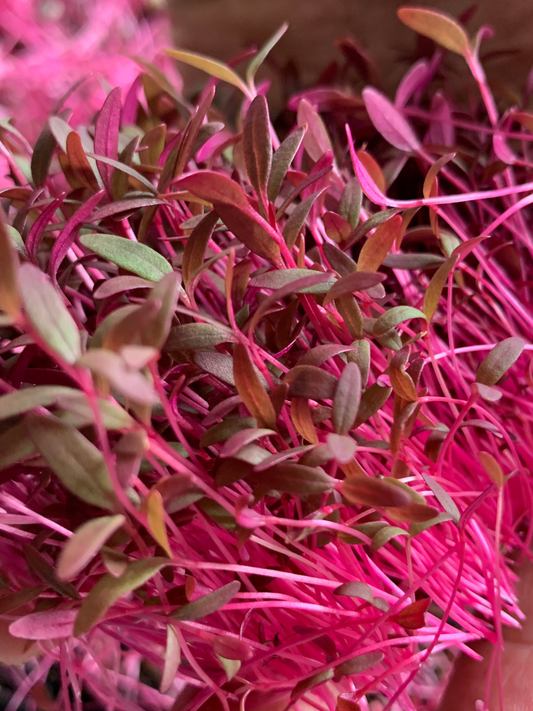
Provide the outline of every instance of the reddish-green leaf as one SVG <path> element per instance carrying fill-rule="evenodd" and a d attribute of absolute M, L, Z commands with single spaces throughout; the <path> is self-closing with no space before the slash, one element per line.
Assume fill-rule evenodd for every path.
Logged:
<path fill-rule="evenodd" d="M 225 330 L 219 329 L 209 324 L 203 323 L 182 324 L 171 329 L 169 336 L 164 346 L 164 351 L 169 352 L 186 350 L 203 349 L 208 348 L 219 344 L 234 340 L 233 336 Z"/>
<path fill-rule="evenodd" d="M 397 521 L 412 523 L 420 523 L 429 521 L 435 518 L 438 514 L 438 510 L 434 507 L 419 503 L 414 502 L 405 506 L 388 508 L 387 513 L 391 518 Z"/>
<path fill-rule="evenodd" d="M 325 187 L 306 198 L 299 204 L 294 209 L 288 219 L 283 229 L 283 237 L 289 249 L 293 248 L 308 216 L 311 209 L 318 198 L 325 192 Z"/>
<path fill-rule="evenodd" d="M 481 464 L 492 481 L 496 483 L 498 487 L 502 487 L 504 483 L 504 475 L 501 467 L 497 460 L 488 452 L 484 451 L 480 451 L 477 456 Z"/>
<path fill-rule="evenodd" d="M 87 220 L 104 195 L 104 191 L 99 191 L 90 197 L 74 214 L 68 221 L 55 242 L 50 256 L 49 269 L 50 276 L 55 282 L 57 273 L 62 262 L 75 240 L 76 234 L 83 222 Z M 71 136 L 76 134 L 72 133 Z"/>
<path fill-rule="evenodd" d="M 59 580 L 52 565 L 48 561 L 33 545 L 27 544 L 23 544 L 23 551 L 29 568 L 33 572 L 50 587 L 63 597 L 67 597 L 73 599 L 79 599 L 79 594 L 74 586 L 70 583 Z"/>
<path fill-rule="evenodd" d="M 282 462 L 254 477 L 257 482 L 273 490 L 301 495 L 308 495 L 324 493 L 332 490 L 335 481 L 329 476 L 319 467 L 311 467 L 292 462 Z"/>
<path fill-rule="evenodd" d="M 341 664 L 335 668 L 335 675 L 341 675 L 339 676 L 359 674 L 372 668 L 381 662 L 384 658 L 384 654 L 377 651 L 359 655 Z"/>
<path fill-rule="evenodd" d="M 519 357 L 523 351 L 525 344 L 523 339 L 519 337 L 510 337 L 499 343 L 494 347 L 480 365 L 476 375 L 476 382 L 489 386 L 496 385 L 503 376 L 509 370 Z"/>
<path fill-rule="evenodd" d="M 383 387 L 377 383 L 375 383 L 363 393 L 360 404 L 357 418 L 354 426 L 356 427 L 365 422 L 377 412 L 378 412 L 388 399 L 393 389 L 389 387 Z"/>
<path fill-rule="evenodd" d="M 348 346 L 337 344 L 323 344 L 307 350 L 298 362 L 298 365 L 308 365 L 319 366 L 326 361 L 335 356 L 342 353 L 351 351 L 354 346 Z"/>
<path fill-rule="evenodd" d="M 290 387 L 289 391 L 291 396 L 311 399 L 316 400 L 333 398 L 337 385 L 337 379 L 330 373 L 315 366 L 309 365 L 297 365 L 284 377 L 284 382 L 288 383 Z"/>
<path fill-rule="evenodd" d="M 451 51 L 465 57 L 470 53 L 468 36 L 460 24 L 451 17 L 442 12 L 419 7 L 401 7 L 397 13 L 400 20 L 411 29 L 433 40 L 438 44 Z"/>
<path fill-rule="evenodd" d="M 42 188 L 46 181 L 56 146 L 56 141 L 47 121 L 35 144 L 31 160 L 31 173 L 34 184 L 37 189 Z"/>
<path fill-rule="evenodd" d="M 240 581 L 233 581 L 212 592 L 205 595 L 181 607 L 179 610 L 172 614 L 172 617 L 181 621 L 190 621 L 203 618 L 218 611 L 231 601 L 234 596 L 239 592 L 241 585 Z"/>
<path fill-rule="evenodd" d="M 280 250 L 268 223 L 249 207 L 243 208 L 221 203 L 214 203 L 214 209 L 231 232 L 252 252 L 278 266 L 280 265 Z"/>
<path fill-rule="evenodd" d="M 57 575 L 60 580 L 73 580 L 78 574 L 95 556 L 110 536 L 120 528 L 125 520 L 123 515 L 94 518 L 77 529 L 61 550 L 57 565 Z"/>
<path fill-rule="evenodd" d="M 165 653 L 164 666 L 159 688 L 161 693 L 166 693 L 171 687 L 176 675 L 181 662 L 181 650 L 179 640 L 172 625 L 167 625 L 167 639 Z"/>
<path fill-rule="evenodd" d="M 20 309 L 20 299 L 18 281 L 19 259 L 17 253 L 10 238 L 4 218 L 3 212 L 0 212 L 0 309 L 10 316 L 14 318 L 18 316 Z"/>
<path fill-rule="evenodd" d="M 362 95 L 366 108 L 372 122 L 377 130 L 391 145 L 400 150 L 408 152 L 417 152 L 420 148 L 420 142 L 410 125 L 396 106 L 389 101 L 383 94 L 372 87 L 368 87 L 363 90 Z"/>
<path fill-rule="evenodd" d="M 350 503 L 359 504 L 375 507 L 399 507 L 412 503 L 412 498 L 409 493 L 398 487 L 388 482 L 381 479 L 368 477 L 348 477 L 343 483 L 342 491 L 343 495 Z"/>
<path fill-rule="evenodd" d="M 428 323 L 431 321 L 437 309 L 440 298 L 446 282 L 458 259 L 458 255 L 453 255 L 442 264 L 433 276 L 424 295 L 423 310 L 427 319 Z"/>
<path fill-rule="evenodd" d="M 346 276 L 357 271 L 357 265 L 348 255 L 336 246 L 326 242 L 323 246 L 324 255 L 332 268 L 342 277 Z"/>
<path fill-rule="evenodd" d="M 359 221 L 363 194 L 357 178 L 353 178 L 346 183 L 342 193 L 338 209 L 339 215 L 347 221 L 353 230 L 356 228 Z"/>
<path fill-rule="evenodd" d="M 297 683 L 291 693 L 291 700 L 301 695 L 312 688 L 327 681 L 333 677 L 335 673 L 333 669 L 330 669 L 313 675 Z"/>
<path fill-rule="evenodd" d="M 257 373 L 247 348 L 242 344 L 235 345 L 233 364 L 233 374 L 237 390 L 247 408 L 252 416 L 255 417 L 259 424 L 270 429 L 276 429 L 276 416 L 274 408 L 270 399 Z"/>
<path fill-rule="evenodd" d="M 265 272 L 254 277 L 250 280 L 249 285 L 253 287 L 271 289 L 276 290 L 307 277 L 318 274 L 312 270 L 291 268 Z M 312 286 L 296 288 L 292 293 L 302 293 L 319 294 L 326 293 L 335 282 L 334 277 L 330 275 L 330 278 Z"/>
<path fill-rule="evenodd" d="M 19 283 L 26 316 L 35 330 L 51 350 L 55 351 L 66 363 L 74 363 L 81 353 L 80 334 L 74 320 L 68 311 L 59 293 L 53 286 L 47 276 L 39 269 L 31 264 L 23 264 L 19 271 Z"/>
<path fill-rule="evenodd" d="M 358 271 L 345 275 L 333 285 L 326 295 L 324 300 L 324 304 L 336 299 L 358 291 L 363 291 L 371 288 L 381 283 L 386 279 L 385 275 L 372 271 L 370 272 Z"/>
<path fill-rule="evenodd" d="M 35 445 L 64 486 L 76 496 L 92 505 L 107 509 L 115 509 L 115 503 L 113 487 L 102 453 L 79 432 L 75 428 L 52 417 L 30 414 L 25 419 L 26 427 Z"/>
<path fill-rule="evenodd" d="M 184 249 L 182 268 L 183 281 L 187 288 L 195 273 L 202 265 L 206 249 L 218 220 L 218 216 L 213 210 L 205 215 L 189 236 Z"/>
<path fill-rule="evenodd" d="M 306 99 L 302 99 L 298 106 L 297 115 L 298 125 L 302 127 L 307 124 L 307 130 L 303 140 L 305 148 L 312 160 L 316 162 L 328 151 L 332 151 L 332 147 L 330 139 L 325 126 L 321 118 L 310 103 Z"/>
<path fill-rule="evenodd" d="M 373 602 L 374 598 L 372 590 L 367 584 L 359 581 L 353 581 L 351 582 L 344 583 L 337 587 L 333 592 L 336 595 L 355 597 L 362 599 L 371 603 Z"/>
<path fill-rule="evenodd" d="M 336 388 L 333 401 L 332 420 L 335 431 L 339 434 L 345 435 L 351 430 L 356 419 L 361 398 L 361 374 L 358 366 L 354 363 L 348 363 L 345 367 L 342 373 Z"/>
<path fill-rule="evenodd" d="M 287 172 L 302 142 L 306 129 L 303 127 L 299 127 L 285 139 L 273 156 L 270 176 L 268 188 L 268 198 L 272 203 L 277 197 Z"/>
<path fill-rule="evenodd" d="M 243 126 L 243 146 L 246 169 L 250 182 L 260 199 L 264 202 L 267 198 L 266 196 L 272 161 L 272 146 L 270 134 L 270 122 L 267 102 L 263 95 L 257 95 L 250 105 Z"/>
<path fill-rule="evenodd" d="M 164 558 L 153 558 L 138 560 L 130 563 L 124 573 L 118 579 L 110 574 L 104 575 L 92 588 L 80 607 L 74 626 L 74 635 L 79 636 L 87 632 L 104 617 L 109 608 L 117 602 L 120 598 L 146 583 L 151 578 L 164 566 L 168 564 L 168 560 Z"/>
<path fill-rule="evenodd" d="M 401 232 L 402 226 L 402 219 L 399 215 L 395 215 L 385 222 L 377 227 L 375 231 L 366 241 L 361 251 L 358 262 L 358 271 L 364 271 L 368 272 L 375 271 L 379 268 L 392 247 L 395 241 Z"/>
<path fill-rule="evenodd" d="M 0 597 L 0 615 L 4 615 L 18 608 L 26 605 L 31 602 L 43 592 L 44 586 L 41 585 L 23 588 L 15 592 L 8 593 Z"/>
<path fill-rule="evenodd" d="M 105 378 L 115 390 L 134 402 L 150 405 L 157 403 L 157 395 L 153 387 L 147 379 L 135 369 L 130 368 L 125 358 L 109 350 L 101 349 L 92 349 L 83 355 L 78 361 L 78 365 L 88 368 L 94 373 Z M 155 354 L 154 349 L 147 349 L 147 355 L 151 361 Z"/>
<path fill-rule="evenodd" d="M 227 440 L 220 453 L 221 458 L 233 457 L 237 455 L 239 451 L 248 445 L 263 437 L 276 434 L 274 430 L 263 428 L 246 428 L 234 434 Z"/>

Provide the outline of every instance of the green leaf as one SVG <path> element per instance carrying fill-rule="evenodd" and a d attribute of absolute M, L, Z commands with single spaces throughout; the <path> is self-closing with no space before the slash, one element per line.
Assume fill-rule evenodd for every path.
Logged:
<path fill-rule="evenodd" d="M 331 267 L 333 269 L 342 277 L 346 277 L 348 275 L 357 271 L 357 265 L 348 255 L 336 246 L 326 242 L 323 246 L 323 253 Z"/>
<path fill-rule="evenodd" d="M 303 140 L 306 131 L 305 127 L 299 127 L 283 141 L 278 149 L 273 155 L 272 164 L 268 189 L 268 197 L 271 202 L 274 202 L 280 191 L 283 181 L 292 162 Z"/>
<path fill-rule="evenodd" d="M 15 416 L 37 407 L 46 407 L 57 402 L 58 398 L 72 394 L 75 396 L 84 394 L 71 388 L 63 386 L 35 386 L 16 391 L 0 396 L 0 421 Z"/>
<path fill-rule="evenodd" d="M 26 426 L 32 440 L 52 470 L 70 492 L 84 501 L 97 507 L 114 510 L 115 506 L 115 497 L 112 483 L 102 455 L 98 449 L 73 427 L 53 417 L 30 414 L 25 419 Z"/>
<path fill-rule="evenodd" d="M 201 70 L 215 78 L 222 80 L 234 86 L 242 91 L 245 96 L 252 98 L 249 89 L 242 79 L 227 65 L 198 53 L 165 48 L 164 53 L 177 60 Z"/>
<path fill-rule="evenodd" d="M 230 602 L 235 595 L 239 592 L 242 584 L 238 581 L 233 581 L 212 592 L 185 605 L 170 616 L 181 621 L 190 621 L 200 619 L 216 612 Z"/>
<path fill-rule="evenodd" d="M 143 278 L 153 281 L 159 281 L 167 274 L 172 272 L 172 267 L 162 255 L 141 243 L 113 235 L 93 233 L 81 236 L 79 240 L 81 244 L 94 253 Z"/>
<path fill-rule="evenodd" d="M 377 550 L 387 544 L 390 540 L 399 536 L 409 536 L 408 532 L 398 527 L 392 526 L 386 526 L 376 533 L 373 537 L 371 546 L 372 550 Z"/>
<path fill-rule="evenodd" d="M 445 522 L 454 521 L 453 517 L 447 513 L 440 513 L 434 517 L 429 520 L 421 522 L 411 523 L 408 530 L 410 536 L 414 537 L 435 525 Z"/>
<path fill-rule="evenodd" d="M 70 364 L 74 363 L 81 354 L 80 334 L 76 324 L 66 307 L 60 294 L 54 287 L 46 275 L 39 269 L 33 265 L 28 263 L 21 266 L 19 273 L 19 284 L 26 315 L 33 328 L 47 345 L 65 361 Z"/>
<path fill-rule="evenodd" d="M 57 565 L 57 577 L 61 580 L 71 580 L 75 578 L 100 550 L 110 536 L 122 526 L 125 520 L 124 516 L 119 515 L 94 518 L 78 528 L 65 544 L 61 551 Z"/>
<path fill-rule="evenodd" d="M 461 515 L 459 510 L 454 501 L 441 485 L 428 473 L 421 473 L 426 483 L 433 493 L 438 502 L 440 503 L 446 513 L 450 515 L 455 522 L 458 523 Z"/>
<path fill-rule="evenodd" d="M 248 85 L 252 86 L 256 74 L 258 70 L 263 63 L 270 52 L 283 36 L 290 25 L 285 21 L 281 26 L 264 44 L 250 62 L 246 71 L 246 80 Z"/>
<path fill-rule="evenodd" d="M 523 339 L 519 337 L 510 337 L 499 343 L 493 348 L 479 366 L 476 376 L 476 382 L 489 386 L 496 385 L 504 375 L 512 366 L 523 352 L 525 344 Z"/>
<path fill-rule="evenodd" d="M 117 602 L 120 598 L 146 583 L 151 578 L 163 567 L 170 562 L 164 557 L 138 560 L 129 564 L 125 572 L 118 579 L 110 574 L 104 575 L 93 587 L 81 605 L 74 626 L 74 635 L 78 637 L 87 632 L 102 619 L 110 607 Z"/>
<path fill-rule="evenodd" d="M 433 40 L 443 47 L 464 57 L 468 56 L 470 52 L 468 36 L 460 24 L 448 15 L 442 12 L 419 7 L 401 7 L 397 13 L 400 20 L 411 29 Z"/>
<path fill-rule="evenodd" d="M 381 336 L 385 334 L 390 330 L 399 324 L 414 318 L 420 318 L 426 320 L 426 315 L 419 310 L 408 306 L 398 306 L 390 309 L 380 316 L 375 323 L 373 331 L 375 336 Z"/>
<path fill-rule="evenodd" d="M 333 425 L 336 432 L 341 435 L 345 435 L 351 430 L 356 419 L 361 399 L 361 374 L 358 366 L 354 363 L 348 363 L 343 370 L 336 389 L 333 401 L 332 418 Z"/>

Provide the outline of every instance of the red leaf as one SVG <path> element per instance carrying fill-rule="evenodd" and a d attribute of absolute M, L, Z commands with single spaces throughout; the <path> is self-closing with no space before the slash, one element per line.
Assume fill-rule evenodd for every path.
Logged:
<path fill-rule="evenodd" d="M 390 619 L 406 629 L 413 630 L 421 628 L 425 626 L 425 619 L 424 614 L 430 606 L 431 602 L 430 598 L 420 599 L 408 605 L 395 615 L 393 615 Z"/>
<path fill-rule="evenodd" d="M 95 124 L 94 147 L 95 153 L 114 160 L 118 159 L 118 141 L 120 124 L 121 106 L 121 90 L 118 86 L 110 92 L 105 101 L 100 111 Z M 112 178 L 113 170 L 112 166 L 98 161 L 97 166 L 103 182 L 109 195 L 112 196 Z"/>

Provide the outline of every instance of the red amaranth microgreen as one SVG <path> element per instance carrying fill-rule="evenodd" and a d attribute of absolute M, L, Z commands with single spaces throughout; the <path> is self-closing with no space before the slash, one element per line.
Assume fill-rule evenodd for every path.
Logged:
<path fill-rule="evenodd" d="M 258 61 L 252 59 L 245 82 L 234 67 L 187 52 L 168 52 L 214 77 L 192 108 L 165 77 L 148 65 L 126 97 L 113 88 L 90 126 L 73 129 L 67 112 L 52 115 L 34 149 L 2 123 L 8 179 L 0 194 L 5 215 L 0 226 L 0 553 L 0 662 L 17 666 L 29 660 L 11 703 L 37 703 L 34 691 L 58 665 L 64 709 L 82 709 L 82 694 L 125 711 L 158 708 L 186 711 L 368 710 L 368 694 L 380 694 L 385 708 L 419 708 L 421 674 L 431 674 L 431 661 L 482 637 L 495 642 L 494 674 L 497 670 L 503 625 L 518 626 L 513 559 L 527 555 L 531 542 L 531 406 L 533 331 L 529 270 L 533 241 L 529 210 L 532 181 L 529 148 L 533 117 L 525 110 L 500 115 L 477 58 L 478 45 L 455 20 L 429 10 L 405 7 L 399 14 L 405 24 L 464 57 L 480 89 L 481 102 L 467 119 L 446 95 L 431 95 L 431 81 L 442 55 L 413 65 L 393 102 L 371 86 L 358 98 L 345 89 L 311 90 L 290 101 L 298 121 L 291 131 L 271 120 L 267 101 L 255 88 Z M 219 80 L 233 85 L 236 128 L 212 105 Z"/>

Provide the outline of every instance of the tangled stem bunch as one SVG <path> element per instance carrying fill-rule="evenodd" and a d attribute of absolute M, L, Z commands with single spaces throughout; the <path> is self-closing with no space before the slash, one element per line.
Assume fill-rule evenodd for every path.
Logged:
<path fill-rule="evenodd" d="M 392 102 L 373 87 L 358 95 L 326 87 L 293 99 L 298 124 L 280 142 L 254 78 L 259 62 L 252 59 L 245 81 L 229 66 L 182 52 L 170 53 L 213 74 L 193 109 L 151 64 L 125 97 L 113 88 L 91 126 L 73 131 L 66 115 L 52 115 L 32 150 L 11 123 L 0 127 L 9 183 L 0 192 L 6 218 L 0 233 L 0 562 L 0 661 L 12 665 L 17 687 L 7 708 L 36 708 L 51 670 L 59 670 L 61 708 L 172 709 L 186 711 L 356 711 L 379 694 L 385 708 L 414 709 L 420 699 L 419 671 L 445 650 L 465 650 L 472 639 L 492 639 L 496 674 L 503 625 L 519 625 L 513 559 L 526 555 L 531 541 L 531 376 L 529 351 L 533 350 L 531 177 L 532 114 L 514 109 L 500 116 L 477 57 L 477 48 L 459 24 L 434 12 L 410 8 L 400 12 L 403 21 L 465 59 L 480 87 L 482 103 L 467 117 L 430 86 L 443 55 L 413 65 Z M 226 125 L 212 103 L 219 80 L 229 82 L 244 100 L 237 128 Z"/>

